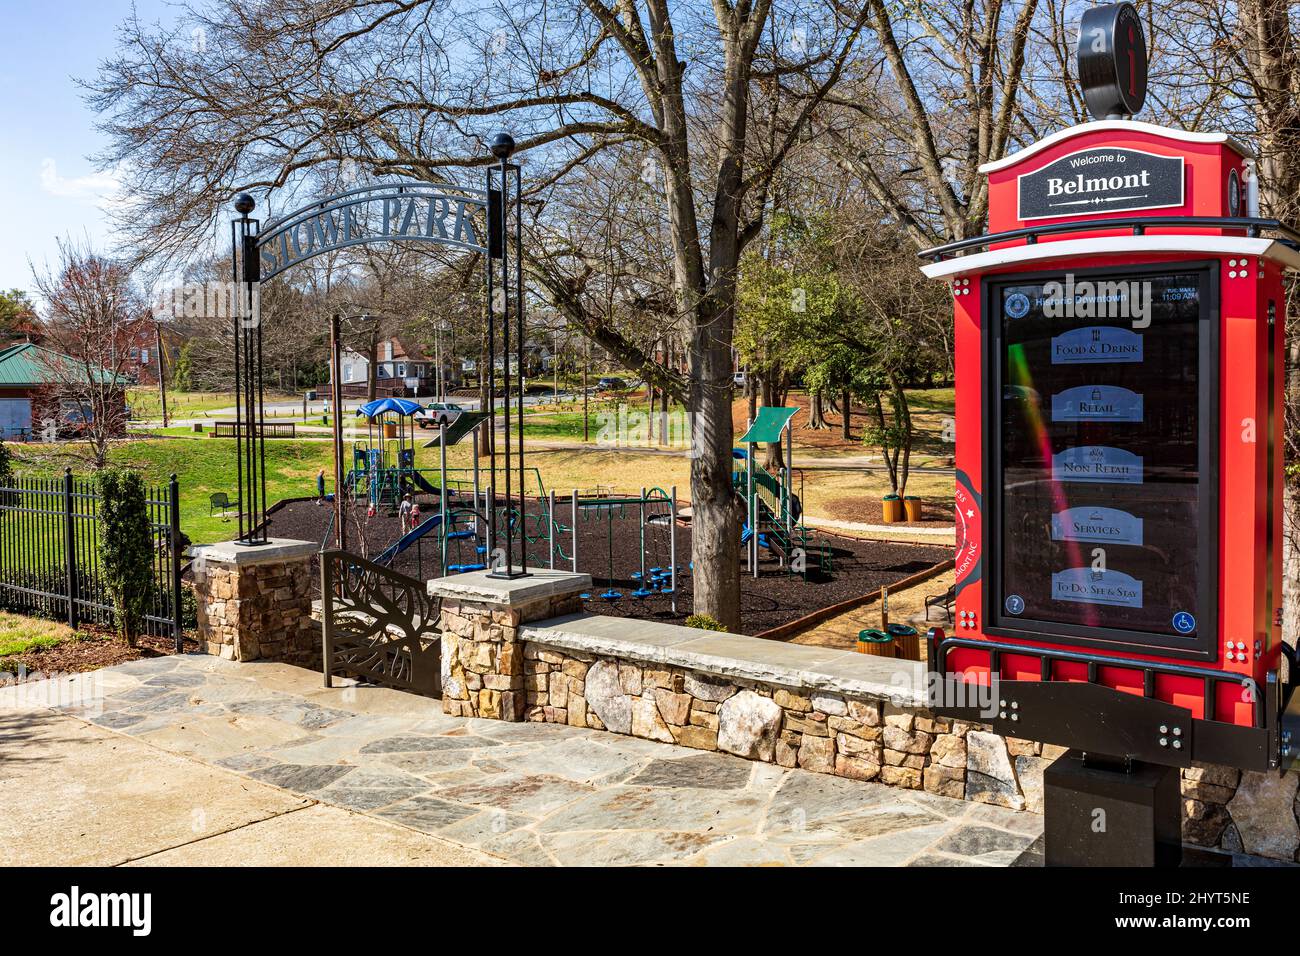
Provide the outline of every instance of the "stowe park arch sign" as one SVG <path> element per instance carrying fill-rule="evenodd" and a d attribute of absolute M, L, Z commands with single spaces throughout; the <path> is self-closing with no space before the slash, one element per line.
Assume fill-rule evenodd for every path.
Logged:
<path fill-rule="evenodd" d="M 360 187 L 303 208 L 272 222 L 256 238 L 261 281 L 266 281 L 294 265 L 320 254 L 362 244 L 394 240 L 424 241 L 478 253 L 488 252 L 487 240 L 496 203 L 489 190 L 424 184 L 389 185 Z"/>
<path fill-rule="evenodd" d="M 239 217 L 231 220 L 232 274 L 240 299 L 234 327 L 235 363 L 237 470 L 239 490 L 239 543 L 253 547 L 267 542 L 262 351 L 258 285 L 317 255 L 361 245 L 396 241 L 429 243 L 483 256 L 488 328 L 488 408 L 494 411 L 497 398 L 495 365 L 498 320 L 504 356 L 510 353 L 513 330 L 521 370 L 525 337 L 522 263 L 521 166 L 510 161 L 516 145 L 508 134 L 498 133 L 489 143 L 493 160 L 486 165 L 483 188 L 427 183 L 388 183 L 355 188 L 302 207 L 265 225 L 251 215 L 257 204 L 251 195 L 241 192 L 232 203 Z M 512 362 L 504 362 L 502 391 L 505 429 L 505 508 L 513 506 L 510 404 Z M 343 527 L 341 405 L 335 380 L 334 408 L 335 494 L 336 527 Z M 517 569 L 512 559 L 512 522 L 506 521 L 503 576 L 513 577 L 528 573 L 522 547 Z M 519 507 L 524 508 L 524 456 L 522 434 L 523 378 L 520 372 L 518 437 Z M 490 443 L 491 469 L 495 476 L 495 443 Z M 513 263 L 508 252 L 511 237 L 516 250 Z M 486 517 L 495 531 L 495 510 Z"/>

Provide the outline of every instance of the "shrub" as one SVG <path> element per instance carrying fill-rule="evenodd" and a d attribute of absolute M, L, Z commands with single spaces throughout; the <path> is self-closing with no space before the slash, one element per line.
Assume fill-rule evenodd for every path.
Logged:
<path fill-rule="evenodd" d="M 0 489 L 12 489 L 15 479 L 12 466 L 13 454 L 3 441 L 0 441 Z M 20 502 L 16 491 L 0 490 L 0 505 L 9 506 L 17 506 Z M 4 513 L 0 513 L 0 517 L 4 517 Z"/>
<path fill-rule="evenodd" d="M 726 632 L 727 628 L 711 616 L 706 614 L 692 614 L 685 620 L 685 626 L 709 631 Z"/>
<path fill-rule="evenodd" d="M 114 605 L 118 634 L 132 647 L 141 631 L 154 588 L 153 567 L 153 543 L 144 483 L 137 471 L 110 469 L 99 473 L 99 488 L 101 500 L 100 555 L 104 581 Z"/>

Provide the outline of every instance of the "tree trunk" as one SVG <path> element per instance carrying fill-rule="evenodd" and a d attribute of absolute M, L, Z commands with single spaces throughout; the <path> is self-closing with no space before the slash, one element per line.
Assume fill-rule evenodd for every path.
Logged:
<path fill-rule="evenodd" d="M 810 403 L 809 420 L 806 428 L 817 430 L 828 428 L 829 426 L 825 418 L 823 399 L 820 391 L 815 391 L 810 394 Z"/>
<path fill-rule="evenodd" d="M 784 457 L 781 442 L 770 442 L 766 444 L 764 467 L 769 471 L 774 473 L 784 469 Z M 774 373 L 763 379 L 763 406 L 768 407 L 777 407 L 777 400 L 776 396 L 778 391 L 777 377 Z"/>
<path fill-rule="evenodd" d="M 731 370 L 730 329 L 719 335 L 718 327 L 726 323 L 716 314 L 697 319 L 690 343 L 691 382 L 690 405 L 695 418 L 694 445 L 691 467 L 692 512 L 692 543 L 694 612 L 711 616 L 733 633 L 740 633 L 740 530 L 743 507 L 732 488 L 731 450 L 734 438 L 731 410 Z M 707 299 L 698 306 L 701 312 L 717 308 Z"/>
<path fill-rule="evenodd" d="M 891 378 L 891 386 L 893 390 L 895 409 L 895 414 L 901 427 L 899 451 L 901 455 L 901 463 L 895 471 L 896 479 L 896 494 L 905 495 L 910 469 L 910 456 L 913 439 L 913 428 L 905 391 L 899 382 Z"/>
<path fill-rule="evenodd" d="M 887 468 L 890 484 L 890 493 L 900 495 L 897 465 L 897 460 L 887 442 L 888 426 L 880 391 L 875 391 L 874 396 L 874 401 L 878 428 L 882 439 L 885 443 L 879 447 Z"/>
<path fill-rule="evenodd" d="M 842 393 L 841 402 L 842 415 L 843 419 L 842 430 L 842 438 L 846 441 L 851 440 L 851 392 L 846 388 Z"/>

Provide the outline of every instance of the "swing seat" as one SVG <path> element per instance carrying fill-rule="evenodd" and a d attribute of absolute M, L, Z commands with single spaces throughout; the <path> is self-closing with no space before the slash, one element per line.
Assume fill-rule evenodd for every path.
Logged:
<path fill-rule="evenodd" d="M 614 590 L 608 590 L 601 593 L 600 597 L 607 601 L 619 600 L 623 597 L 622 593 Z"/>
<path fill-rule="evenodd" d="M 448 540 L 466 540 L 474 537 L 474 531 L 461 531 L 451 532 L 447 534 Z"/>

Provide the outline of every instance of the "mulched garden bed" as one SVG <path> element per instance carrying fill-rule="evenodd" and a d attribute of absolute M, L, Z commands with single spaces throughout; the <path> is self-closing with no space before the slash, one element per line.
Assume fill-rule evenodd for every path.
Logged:
<path fill-rule="evenodd" d="M 758 579 L 742 572 L 742 631 L 754 635 L 887 585 L 953 557 L 951 547 L 875 541 L 819 534 L 816 542 L 832 547 L 834 572 L 825 579 L 807 581 L 782 569 L 775 558 L 764 555 Z M 592 574 L 594 584 L 588 606 L 593 613 L 681 623 L 691 611 L 690 526 L 679 524 L 677 531 L 677 562 L 681 571 L 675 612 L 669 596 L 659 594 L 639 600 L 630 596 L 638 585 L 630 574 L 641 567 L 637 511 L 633 505 L 613 517 L 611 576 L 611 532 L 605 516 L 588 516 L 578 522 L 578 570 Z M 399 537 L 399 519 L 387 507 L 367 519 L 364 504 L 350 510 L 348 550 L 374 558 Z M 273 537 L 321 541 L 330 523 L 331 508 L 310 502 L 290 502 L 271 515 L 269 529 Z M 432 533 L 400 555 L 389 565 L 398 572 L 422 580 L 440 576 L 437 534 Z M 647 528 L 646 567 L 669 565 L 667 527 L 660 525 Z M 449 543 L 449 564 L 474 562 L 472 542 Z M 548 544 L 543 539 L 530 547 L 530 561 L 549 566 Z M 571 539 L 566 533 L 556 567 L 570 569 Z M 437 498 L 422 496 L 418 499 L 424 518 L 437 512 Z M 607 601 L 598 596 L 609 589 L 623 593 L 621 598 Z M 562 524 L 570 523 L 563 501 L 557 509 Z"/>
<path fill-rule="evenodd" d="M 33 649 L 24 653 L 0 658 L 0 686 L 14 681 L 15 675 L 24 674 L 24 679 L 40 679 L 43 675 L 77 673 L 113 666 L 142 658 L 166 656 L 175 652 L 174 641 L 171 637 L 143 636 L 138 639 L 135 647 L 129 647 L 112 635 L 81 632 L 78 638 L 66 640 L 52 647 Z M 185 640 L 185 652 L 198 652 L 198 644 L 188 636 Z"/>

